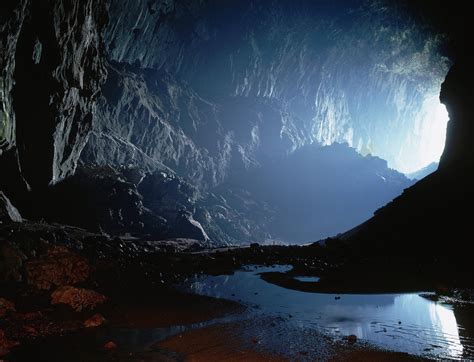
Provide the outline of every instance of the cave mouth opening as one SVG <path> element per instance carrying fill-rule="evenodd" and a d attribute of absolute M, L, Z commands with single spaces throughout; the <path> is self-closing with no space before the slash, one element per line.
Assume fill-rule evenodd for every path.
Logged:
<path fill-rule="evenodd" d="M 413 140 L 416 145 L 416 152 L 405 152 L 400 158 L 395 168 L 402 173 L 409 174 L 415 172 L 428 166 L 433 163 L 438 163 L 443 152 L 445 144 L 447 124 L 449 120 L 449 116 L 446 107 L 440 102 L 438 94 L 429 94 L 426 97 L 419 110 L 415 116 L 412 136 Z"/>

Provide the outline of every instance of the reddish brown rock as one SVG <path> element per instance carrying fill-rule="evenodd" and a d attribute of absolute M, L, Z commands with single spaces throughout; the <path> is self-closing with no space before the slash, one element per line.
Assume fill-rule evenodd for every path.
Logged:
<path fill-rule="evenodd" d="M 90 318 L 85 321 L 84 322 L 84 326 L 87 328 L 96 327 L 100 326 L 105 322 L 105 318 L 100 314 L 95 314 Z"/>
<path fill-rule="evenodd" d="M 80 288 L 76 288 L 71 286 L 64 286 L 60 287 L 53 292 L 51 296 L 51 304 L 55 305 L 58 304 L 65 304 L 70 306 L 74 310 L 78 312 L 83 310 L 90 309 L 94 309 L 98 305 L 102 304 L 106 301 L 106 297 L 101 294 L 94 291 Z"/>
<path fill-rule="evenodd" d="M 355 343 L 357 340 L 357 336 L 355 335 L 351 335 L 347 336 L 347 339 L 349 343 Z"/>
<path fill-rule="evenodd" d="M 5 355 L 9 353 L 11 348 L 15 347 L 15 346 L 19 345 L 19 342 L 10 340 L 7 338 L 3 330 L 0 329 L 0 357 Z"/>
<path fill-rule="evenodd" d="M 88 278 L 90 271 L 90 267 L 86 259 L 69 250 L 68 248 L 60 246 L 51 246 L 48 251 L 47 254 L 33 261 L 29 261 L 26 265 L 27 277 L 28 283 L 35 286 L 39 289 L 45 290 L 55 286 L 72 285 L 84 281 Z"/>
<path fill-rule="evenodd" d="M 15 311 L 15 308 L 14 303 L 6 299 L 2 298 L 0 298 L 0 318 L 7 314 L 9 312 Z"/>
<path fill-rule="evenodd" d="M 28 335 L 33 336 L 33 337 L 38 335 L 38 332 L 34 327 L 26 325 L 26 326 L 23 327 L 24 330 Z"/>
<path fill-rule="evenodd" d="M 106 343 L 103 347 L 104 349 L 109 350 L 113 350 L 117 348 L 117 345 L 112 341 L 110 341 Z"/>

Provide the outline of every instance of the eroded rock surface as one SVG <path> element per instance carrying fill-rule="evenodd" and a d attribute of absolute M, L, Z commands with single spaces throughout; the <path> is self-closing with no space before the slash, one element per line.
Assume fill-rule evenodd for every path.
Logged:
<path fill-rule="evenodd" d="M 61 0 L 44 2 L 8 0 L 2 3 L 2 12 L 0 22 L 1 44 L 0 68 L 2 72 L 0 76 L 0 152 L 14 148 L 19 157 L 18 170 L 31 187 L 43 187 L 59 181 L 74 172 L 78 158 L 87 140 L 95 110 L 95 101 L 106 74 L 102 33 L 107 19 L 105 1 L 83 1 Z"/>

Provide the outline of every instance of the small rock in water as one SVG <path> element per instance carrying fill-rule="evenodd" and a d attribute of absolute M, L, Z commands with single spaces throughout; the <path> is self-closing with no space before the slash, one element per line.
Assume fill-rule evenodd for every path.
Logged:
<path fill-rule="evenodd" d="M 335 296 L 335 300 L 339 300 L 342 298 L 339 296 Z"/>
<path fill-rule="evenodd" d="M 347 336 L 347 339 L 349 343 L 355 343 L 357 340 L 357 336 L 355 335 L 351 335 Z"/>

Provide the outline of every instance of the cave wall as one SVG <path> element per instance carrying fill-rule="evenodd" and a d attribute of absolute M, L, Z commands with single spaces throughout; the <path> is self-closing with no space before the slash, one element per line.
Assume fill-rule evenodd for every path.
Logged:
<path fill-rule="evenodd" d="M 38 189 L 58 182 L 74 172 L 80 153 L 86 142 L 95 108 L 95 101 L 106 75 L 104 50 L 102 35 L 107 17 L 105 1 L 80 0 L 12 1 L 2 1 L 1 25 L 0 90 L 0 143 L 1 151 L 12 151 L 0 161 L 9 163 L 9 172 L 17 174 L 29 188 Z"/>
<path fill-rule="evenodd" d="M 285 144 L 287 153 L 314 142 L 326 145 L 336 142 L 347 142 L 364 154 L 370 153 L 387 159 L 391 168 L 403 168 L 403 160 L 419 152 L 420 144 L 415 120 L 427 93 L 436 96 L 449 66 L 449 59 L 440 55 L 446 39 L 408 14 L 406 2 L 365 1 L 329 2 L 299 1 L 295 4 L 286 0 L 272 3 L 261 1 L 179 1 L 140 1 L 114 0 L 109 4 L 111 21 L 106 29 L 105 38 L 110 59 L 116 62 L 166 71 L 177 80 L 184 81 L 205 100 L 218 103 L 225 97 L 274 100 L 288 117 L 280 126 L 273 144 Z"/>
<path fill-rule="evenodd" d="M 331 2 L 299 1 L 296 7 L 286 1 L 273 3 L 270 11 L 266 1 L 133 1 L 125 0 L 95 1 L 50 0 L 42 2 L 26 1 L 7 1 L 1 18 L 1 80 L 0 167 L 14 174 L 0 179 L 0 187 L 26 217 L 77 225 L 96 231 L 116 234 L 133 233 L 147 238 L 190 237 L 222 244 L 255 241 L 306 241 L 323 236 L 310 229 L 315 223 L 328 234 L 352 226 L 339 220 L 330 225 L 328 214 L 337 218 L 351 209 L 351 223 L 357 223 L 411 184 L 408 179 L 387 167 L 397 161 L 391 156 L 412 150 L 405 123 L 420 106 L 427 91 L 438 88 L 448 63 L 438 52 L 443 39 L 409 19 L 399 22 L 404 10 L 380 1 L 349 1 L 344 11 Z M 319 181 L 334 185 L 338 180 L 355 193 L 365 194 L 364 181 L 371 185 L 374 197 L 334 206 L 324 197 L 325 187 L 312 187 Z M 343 152 L 353 163 L 342 172 L 323 159 Z M 337 142 L 346 142 L 363 154 L 378 153 L 387 158 L 390 165 L 372 156 L 364 157 L 345 145 L 341 151 Z M 281 201 L 282 192 L 295 196 L 306 205 L 299 210 L 295 200 Z M 321 156 L 308 156 L 307 149 Z M 365 171 L 357 175 L 356 165 Z"/>

